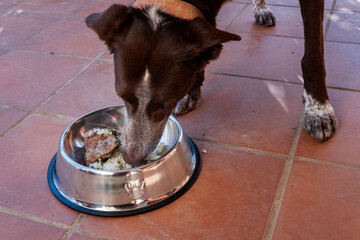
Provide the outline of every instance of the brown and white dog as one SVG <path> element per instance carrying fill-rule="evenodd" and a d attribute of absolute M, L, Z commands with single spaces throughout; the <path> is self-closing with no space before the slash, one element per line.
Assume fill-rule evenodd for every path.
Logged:
<path fill-rule="evenodd" d="M 87 25 L 98 34 L 99 38 L 105 42 L 114 57 L 115 75 L 115 85 L 117 93 L 125 102 L 127 114 L 122 136 L 122 142 L 125 150 L 124 157 L 129 164 L 140 165 L 148 154 L 153 151 L 160 139 L 167 119 L 172 113 L 176 115 L 183 114 L 197 107 L 201 94 L 201 87 L 204 80 L 204 69 L 207 64 L 218 57 L 222 49 L 222 43 L 242 39 L 238 35 L 220 30 L 215 27 L 216 17 L 221 7 L 227 0 L 138 0 L 133 7 L 116 4 L 111 6 L 105 11 L 101 13 L 93 13 L 86 18 Z M 305 116 L 304 127 L 310 134 L 321 142 L 331 137 L 335 131 L 337 121 L 332 107 L 329 102 L 325 81 L 325 74 L 323 42 L 323 26 L 324 0 L 300 0 L 301 10 L 304 25 L 305 47 L 305 53 L 301 63 L 304 81 L 304 89 L 303 98 L 305 105 Z M 253 0 L 256 23 L 268 26 L 275 26 L 276 19 L 266 5 L 265 0 Z"/>

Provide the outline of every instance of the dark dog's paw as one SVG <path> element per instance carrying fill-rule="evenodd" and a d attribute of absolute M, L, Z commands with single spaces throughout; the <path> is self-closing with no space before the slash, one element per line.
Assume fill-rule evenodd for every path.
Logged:
<path fill-rule="evenodd" d="M 267 27 L 274 26 L 276 23 L 276 19 L 273 14 L 269 8 L 265 8 L 255 7 L 253 9 L 255 16 L 256 23 Z"/>
<path fill-rule="evenodd" d="M 312 136 L 321 142 L 328 140 L 335 132 L 337 125 L 337 121 L 334 110 L 329 101 L 322 103 L 319 102 L 313 98 L 304 91 L 303 97 L 305 104 L 305 108 L 304 127 L 308 132 Z"/>
<path fill-rule="evenodd" d="M 198 106 L 199 102 L 199 98 L 192 97 L 187 94 L 177 103 L 177 105 L 173 111 L 174 116 L 175 115 L 179 115 L 184 114 L 194 109 Z"/>

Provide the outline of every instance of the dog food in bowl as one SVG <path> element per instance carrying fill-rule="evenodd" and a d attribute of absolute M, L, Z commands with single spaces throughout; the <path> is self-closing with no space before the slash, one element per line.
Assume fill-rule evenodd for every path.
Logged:
<path fill-rule="evenodd" d="M 123 154 L 123 149 L 121 145 L 120 137 L 120 133 L 114 129 L 108 128 L 94 128 L 89 130 L 85 134 L 84 138 L 85 152 L 85 163 L 88 167 L 101 170 L 119 170 L 131 168 L 133 167 L 124 161 Z M 166 144 L 161 143 L 152 154 L 148 155 L 146 159 L 145 164 L 155 160 L 163 154 L 167 152 Z"/>

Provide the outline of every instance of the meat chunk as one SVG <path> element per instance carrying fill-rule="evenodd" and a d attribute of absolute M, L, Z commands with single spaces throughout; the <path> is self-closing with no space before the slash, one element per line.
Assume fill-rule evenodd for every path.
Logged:
<path fill-rule="evenodd" d="M 103 160 L 111 156 L 112 153 L 116 150 L 119 145 L 120 141 L 118 137 L 114 133 L 111 129 L 106 129 L 94 128 L 85 133 L 85 137 L 84 141 L 85 147 L 85 161 L 87 166 L 92 163 L 98 160 Z"/>

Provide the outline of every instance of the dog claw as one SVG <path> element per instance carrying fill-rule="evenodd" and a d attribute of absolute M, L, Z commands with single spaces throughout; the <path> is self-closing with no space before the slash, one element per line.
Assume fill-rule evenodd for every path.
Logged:
<path fill-rule="evenodd" d="M 255 19 L 257 24 L 262 25 L 267 27 L 274 26 L 276 23 L 276 19 L 271 10 L 267 8 L 263 9 L 259 8 L 254 8 Z"/>

